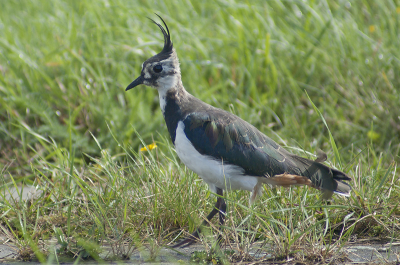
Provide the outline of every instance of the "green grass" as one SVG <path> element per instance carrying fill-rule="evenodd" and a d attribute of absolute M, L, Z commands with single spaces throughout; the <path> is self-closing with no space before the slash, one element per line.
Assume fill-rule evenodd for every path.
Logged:
<path fill-rule="evenodd" d="M 0 233 L 17 246 L 23 259 L 37 258 L 42 262 L 54 262 L 66 256 L 91 257 L 101 261 L 99 246 L 112 246 L 108 257 L 122 259 L 137 251 L 150 251 L 150 260 L 157 260 L 159 249 L 176 238 L 183 231 L 192 231 L 210 211 L 215 199 L 201 180 L 180 163 L 171 145 L 159 106 L 157 91 L 141 86 L 127 93 L 123 90 L 140 73 L 142 61 L 161 50 L 163 39 L 157 27 L 146 18 L 160 14 L 168 24 L 181 64 L 183 83 L 189 92 L 208 103 L 235 113 L 293 152 L 310 158 L 320 148 L 328 154 L 329 165 L 342 169 L 353 177 L 353 194 L 348 199 L 335 196 L 331 204 L 321 203 L 318 191 L 305 188 L 273 189 L 265 187 L 264 195 L 249 207 L 247 191 L 227 193 L 228 218 L 225 230 L 227 243 L 235 252 L 231 261 L 249 259 L 249 250 L 256 242 L 273 248 L 277 258 L 293 257 L 297 260 L 330 261 L 339 246 L 355 236 L 393 240 L 399 237 L 400 195 L 398 162 L 400 145 L 400 2 L 396 1 L 164 1 L 1 1 L 0 6 L 0 208 Z M 33 185 L 42 193 L 37 199 L 17 202 L 6 196 L 9 189 Z M 205 249 L 209 249 L 218 231 L 204 237 Z M 150 152 L 139 152 L 140 147 L 154 142 L 159 146 Z M 62 246 L 56 249 L 45 241 L 53 238 Z"/>

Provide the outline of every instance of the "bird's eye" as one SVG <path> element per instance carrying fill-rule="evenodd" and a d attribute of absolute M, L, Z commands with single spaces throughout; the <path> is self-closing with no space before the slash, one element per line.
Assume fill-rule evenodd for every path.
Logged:
<path fill-rule="evenodd" d="M 161 65 L 157 65 L 153 67 L 154 72 L 156 73 L 160 73 L 163 69 Z"/>

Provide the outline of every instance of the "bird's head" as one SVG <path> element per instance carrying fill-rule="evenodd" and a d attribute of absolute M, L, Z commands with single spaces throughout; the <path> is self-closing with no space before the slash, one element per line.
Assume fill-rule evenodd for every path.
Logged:
<path fill-rule="evenodd" d="M 158 26 L 161 30 L 164 36 L 164 46 L 162 51 L 147 60 L 142 64 L 142 68 L 140 76 L 131 83 L 126 89 L 126 91 L 135 87 L 142 84 L 156 88 L 159 92 L 163 91 L 165 92 L 171 88 L 175 87 L 180 80 L 180 72 L 179 61 L 172 43 L 169 30 L 165 22 L 160 16 L 156 14 L 161 20 L 166 28 L 151 19 L 150 20 Z"/>

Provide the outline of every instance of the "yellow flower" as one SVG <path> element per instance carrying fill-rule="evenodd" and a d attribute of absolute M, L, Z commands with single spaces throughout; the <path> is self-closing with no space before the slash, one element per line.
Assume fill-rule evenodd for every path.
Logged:
<path fill-rule="evenodd" d="M 151 144 L 147 145 L 147 146 L 140 149 L 140 151 L 149 151 L 154 149 L 158 147 L 157 146 L 155 142 L 154 142 Z"/>
<path fill-rule="evenodd" d="M 373 141 L 375 141 L 379 140 L 379 139 L 381 135 L 378 133 L 372 130 L 371 130 L 367 132 L 367 137 Z"/>
<path fill-rule="evenodd" d="M 375 26 L 374 25 L 370 25 L 369 28 L 369 32 L 373 33 L 374 31 L 375 33 Z"/>

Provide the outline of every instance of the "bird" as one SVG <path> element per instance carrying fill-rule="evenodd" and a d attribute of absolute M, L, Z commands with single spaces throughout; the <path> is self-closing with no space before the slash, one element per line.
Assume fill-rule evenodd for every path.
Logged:
<path fill-rule="evenodd" d="M 184 164 L 206 182 L 213 193 L 218 196 L 215 205 L 200 227 L 193 232 L 191 236 L 177 243 L 172 247 L 186 247 L 197 241 L 203 226 L 208 224 L 211 219 L 218 213 L 220 227 L 224 224 L 227 206 L 223 196 L 223 191 L 238 190 L 245 190 L 250 191 L 250 203 L 254 202 L 257 196 L 261 194 L 263 184 L 288 187 L 294 185 L 306 185 L 321 190 L 324 198 L 328 199 L 335 193 L 345 196 L 350 196 L 351 186 L 345 182 L 352 180 L 346 173 L 323 164 L 327 156 L 323 153 L 318 155 L 317 160 L 312 160 L 298 156 L 289 152 L 249 123 L 230 112 L 212 106 L 195 97 L 184 88 L 181 77 L 180 65 L 176 50 L 173 46 L 169 29 L 164 20 L 157 14 L 164 26 L 149 18 L 162 32 L 164 39 L 164 45 L 162 51 L 143 62 L 140 75 L 126 87 L 126 91 L 141 85 L 152 87 L 158 90 L 160 108 L 177 155 Z"/>

